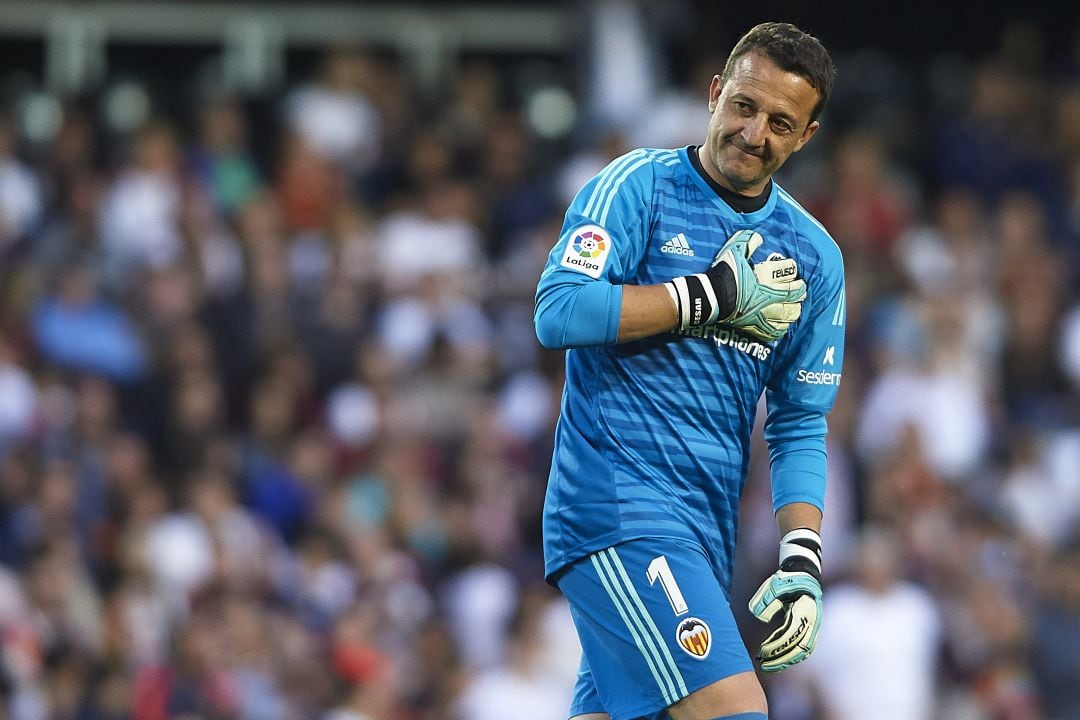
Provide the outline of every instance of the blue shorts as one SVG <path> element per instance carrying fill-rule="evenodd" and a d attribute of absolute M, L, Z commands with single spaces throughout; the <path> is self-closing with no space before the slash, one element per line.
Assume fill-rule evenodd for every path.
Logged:
<path fill-rule="evenodd" d="M 568 601 L 584 652 L 569 716 L 605 712 L 614 720 L 663 717 L 663 710 L 696 690 L 729 676 L 754 669 L 736 625 L 726 593 L 716 577 L 702 547 L 692 542 L 674 538 L 645 538 L 626 542 L 576 561 L 556 576 L 557 585 Z"/>

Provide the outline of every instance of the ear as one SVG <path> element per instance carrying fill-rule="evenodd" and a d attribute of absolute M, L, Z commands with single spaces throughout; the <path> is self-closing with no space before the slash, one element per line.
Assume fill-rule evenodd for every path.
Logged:
<path fill-rule="evenodd" d="M 792 152 L 799 152 L 816 132 L 820 126 L 819 122 L 815 120 L 807 126 Z"/>
<path fill-rule="evenodd" d="M 723 88 L 720 76 L 718 75 L 714 75 L 710 83 L 708 95 L 708 108 L 710 113 L 714 112 L 719 102 L 719 98 Z"/>

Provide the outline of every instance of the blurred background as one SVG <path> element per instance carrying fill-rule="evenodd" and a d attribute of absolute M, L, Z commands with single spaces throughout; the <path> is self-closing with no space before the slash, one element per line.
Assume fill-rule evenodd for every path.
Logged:
<path fill-rule="evenodd" d="M 1080 719 L 1080 212 L 1080 12 L 1074 4 L 981 5 L 977 14 L 943 4 L 831 3 L 827 13 L 799 4 L 610 0 L 541 4 L 108 2 L 0 1 L 0 719 L 20 720 L 563 720 L 580 650 L 563 601 L 543 583 L 539 523 L 561 383 L 562 356 L 537 345 L 531 320 L 534 286 L 573 192 L 608 161 L 635 146 L 670 147 L 703 141 L 708 81 L 742 32 L 761 20 L 792 20 L 830 47 L 840 71 L 820 134 L 780 172 L 780 182 L 827 226 L 846 255 L 849 308 L 845 375 L 831 423 L 824 630 L 815 656 L 767 682 L 773 720 L 1070 720 Z M 733 603 L 751 648 L 764 634 L 744 610 L 745 600 L 777 561 L 764 449 L 759 441 L 744 506 Z"/>

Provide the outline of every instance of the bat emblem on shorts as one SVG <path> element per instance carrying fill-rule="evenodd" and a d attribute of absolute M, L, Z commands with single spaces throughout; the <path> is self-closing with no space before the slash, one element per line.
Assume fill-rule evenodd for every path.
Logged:
<path fill-rule="evenodd" d="M 690 617 L 681 621 L 676 630 L 676 638 L 681 648 L 693 657 L 700 659 L 707 657 L 711 648 L 711 632 L 707 624 L 698 618 Z"/>

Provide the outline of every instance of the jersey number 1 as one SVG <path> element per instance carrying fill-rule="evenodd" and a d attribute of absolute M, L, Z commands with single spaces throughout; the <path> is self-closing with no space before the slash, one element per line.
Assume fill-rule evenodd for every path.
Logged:
<path fill-rule="evenodd" d="M 666 557 L 662 555 L 653 559 L 647 569 L 647 576 L 650 586 L 654 585 L 658 579 L 664 590 L 676 616 L 688 613 L 689 609 L 682 593 L 675 579 Z"/>

